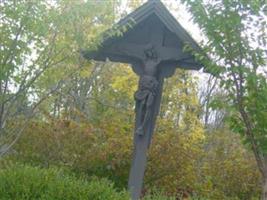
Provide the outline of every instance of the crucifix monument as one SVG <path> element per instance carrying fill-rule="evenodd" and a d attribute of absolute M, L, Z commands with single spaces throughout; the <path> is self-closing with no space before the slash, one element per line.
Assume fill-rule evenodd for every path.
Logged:
<path fill-rule="evenodd" d="M 192 54 L 183 51 L 184 45 L 187 44 L 195 51 L 200 52 L 201 50 L 199 46 L 169 12 L 163 4 L 158 0 L 150 0 L 117 23 L 117 27 L 127 26 L 128 22 L 134 22 L 134 25 L 123 33 L 121 37 L 106 35 L 100 47 L 94 51 L 87 50 L 83 51 L 83 56 L 88 59 L 93 59 L 97 61 L 104 61 L 108 58 L 111 61 L 131 64 L 133 70 L 139 77 L 138 90 L 134 93 L 134 98 L 136 102 L 135 111 L 136 114 L 134 136 L 134 150 L 132 163 L 129 177 L 128 188 L 131 194 L 132 200 L 136 200 L 140 198 L 145 170 L 148 149 L 152 138 L 157 116 L 159 112 L 164 79 L 173 75 L 176 68 L 180 68 L 194 70 L 198 70 L 204 66 L 197 62 Z"/>

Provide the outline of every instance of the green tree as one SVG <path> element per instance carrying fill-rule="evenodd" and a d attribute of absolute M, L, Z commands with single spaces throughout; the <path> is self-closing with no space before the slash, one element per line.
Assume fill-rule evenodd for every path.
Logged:
<path fill-rule="evenodd" d="M 42 109 L 49 113 L 54 112 L 61 109 L 62 103 L 67 99 L 62 97 L 62 93 L 69 97 L 67 93 L 71 83 L 83 89 L 76 88 L 77 98 L 80 97 L 79 101 L 85 101 L 83 97 L 90 86 L 85 89 L 83 82 L 87 81 L 84 77 L 75 81 L 84 71 L 92 71 L 92 65 L 82 59 L 80 55 L 80 51 L 86 43 L 87 48 L 94 48 L 97 44 L 97 40 L 91 40 L 97 35 L 98 31 L 105 29 L 105 24 L 110 24 L 114 19 L 113 15 L 108 16 L 106 13 L 110 13 L 117 1 L 108 2 L 80 1 L 44 1 L 9 1 L 5 0 L 0 2 L 1 14 L 1 47 L 0 64 L 1 68 L 0 75 L 0 156 L 4 155 L 18 139 L 26 126 L 29 120 L 36 113 L 40 114 L 38 110 Z M 51 101 L 55 101 L 54 107 L 50 107 Z M 82 103 L 77 103 L 82 111 Z M 20 119 L 20 124 L 12 123 Z M 66 102 L 64 107 L 68 107 Z"/>
<path fill-rule="evenodd" d="M 195 55 L 207 66 L 207 70 L 220 78 L 220 86 L 224 88 L 227 92 L 227 103 L 218 101 L 212 105 L 219 107 L 227 107 L 230 117 L 230 122 L 232 130 L 238 132 L 243 136 L 244 142 L 250 146 L 254 154 L 260 172 L 261 172 L 263 185 L 262 189 L 263 193 L 262 198 L 267 200 L 267 134 L 266 130 L 267 110 L 267 106 L 266 57 L 266 4 L 262 1 L 231 0 L 213 2 L 208 4 L 206 1 L 188 1 L 184 1 L 188 6 L 193 16 L 193 20 L 197 23 L 207 38 L 207 42 L 204 45 L 208 55 L 214 60 L 213 64 L 208 60 L 205 55 Z"/>
<path fill-rule="evenodd" d="M 25 126 L 26 122 L 16 126 L 12 123 L 12 129 L 10 126 L 7 133 L 7 127 L 15 120 L 22 116 L 29 118 L 33 113 L 36 108 L 57 86 L 57 85 L 41 94 L 37 101 L 35 98 L 34 91 L 34 84 L 39 77 L 48 69 L 54 66 L 62 60 L 58 55 L 60 49 L 55 49 L 56 33 L 49 25 L 53 17 L 48 15 L 49 11 L 47 8 L 49 4 L 45 2 L 37 1 L 1 1 L 0 5 L 1 13 L 1 29 L 0 68 L 0 131 L 0 156 L 6 153 L 12 145 L 17 140 Z"/>
<path fill-rule="evenodd" d="M 206 133 L 206 138 L 204 142 L 204 153 L 200 161 L 200 165 L 198 169 L 200 172 L 200 182 L 201 186 L 198 191 L 200 196 L 208 197 L 210 199 L 250 199 L 259 198 L 260 194 L 260 175 L 252 152 L 245 148 L 241 142 L 239 134 L 233 134 L 226 125 L 219 128 L 211 130 Z"/>

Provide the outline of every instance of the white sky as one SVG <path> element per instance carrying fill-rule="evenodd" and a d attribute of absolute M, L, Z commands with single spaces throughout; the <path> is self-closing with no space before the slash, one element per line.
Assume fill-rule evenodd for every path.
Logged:
<path fill-rule="evenodd" d="M 192 37 L 197 43 L 200 43 L 203 39 L 204 37 L 199 28 L 199 27 L 190 20 L 192 16 L 191 15 L 186 9 L 185 5 L 181 4 L 179 1 L 175 0 L 161 0 L 162 3 L 167 7 L 170 12 L 177 20 L 182 26 Z M 198 82 L 199 88 L 199 89 L 204 86 L 209 75 L 200 71 L 193 71 L 193 76 L 196 76 L 199 80 L 199 84 Z"/>
<path fill-rule="evenodd" d="M 178 1 L 176 0 L 162 0 L 161 2 L 166 6 L 171 13 L 177 20 L 197 42 L 200 42 L 203 37 L 200 30 L 196 24 L 192 23 L 190 13 L 187 11 L 185 6 Z"/>

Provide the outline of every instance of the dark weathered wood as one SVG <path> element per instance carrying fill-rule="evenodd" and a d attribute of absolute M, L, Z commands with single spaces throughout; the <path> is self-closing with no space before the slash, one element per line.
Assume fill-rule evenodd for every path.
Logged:
<path fill-rule="evenodd" d="M 162 78 L 159 82 L 159 89 L 158 94 L 155 100 L 153 107 L 154 108 L 152 116 L 151 121 L 145 128 L 145 133 L 143 137 L 141 137 L 135 133 L 134 136 L 134 150 L 132 163 L 129 178 L 128 184 L 129 192 L 130 190 L 132 200 L 136 200 L 139 198 L 142 191 L 143 182 L 147 159 L 147 155 L 149 147 L 152 137 L 156 121 L 157 116 L 160 108 L 160 104 L 161 100 L 163 83 L 163 79 Z M 136 118 L 137 121 L 140 117 L 140 113 L 137 113 Z M 136 121 L 136 128 L 138 123 Z"/>
<path fill-rule="evenodd" d="M 198 45 L 173 17 L 159 0 L 156 1 L 150 0 L 118 23 L 118 26 L 124 26 L 130 21 L 135 20 L 135 25 L 124 33 L 122 37 L 109 36 L 109 34 L 104 34 L 104 41 L 97 51 L 82 51 L 85 58 L 101 61 L 108 59 L 114 62 L 121 62 L 131 64 L 134 71 L 140 77 L 138 89 L 135 94 L 136 108 L 135 107 L 136 117 L 134 135 L 134 150 L 132 164 L 130 172 L 128 186 L 131 193 L 132 200 L 138 200 L 141 194 L 146 166 L 148 149 L 151 142 L 158 113 L 159 112 L 164 78 L 172 76 L 177 67 L 188 69 L 199 69 L 202 67 L 194 58 L 192 54 L 183 51 L 184 44 L 187 43 L 196 51 L 201 51 Z"/>
<path fill-rule="evenodd" d="M 116 54 L 120 55 L 124 54 L 128 56 L 136 59 L 143 60 L 144 58 L 144 50 L 152 46 L 158 51 L 160 58 L 158 58 L 162 61 L 172 60 L 173 61 L 177 61 L 188 58 L 192 58 L 191 57 L 190 55 L 185 55 L 182 49 L 174 48 L 170 47 L 166 47 L 157 45 L 155 45 L 152 43 L 144 45 L 140 45 L 131 43 L 120 43 L 122 44 L 118 44 L 114 49 L 113 54 Z M 109 54 L 112 54 L 112 52 L 109 52 Z"/>

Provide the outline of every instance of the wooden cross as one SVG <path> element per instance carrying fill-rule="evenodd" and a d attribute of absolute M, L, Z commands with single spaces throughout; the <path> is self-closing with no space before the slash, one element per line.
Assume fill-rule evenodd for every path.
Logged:
<path fill-rule="evenodd" d="M 104 40 L 101 47 L 96 51 L 84 51 L 83 54 L 85 58 L 103 61 L 108 58 L 112 61 L 117 62 L 130 63 L 133 69 L 139 76 L 139 82 L 138 89 L 134 95 L 136 103 L 135 110 L 136 114 L 134 136 L 134 150 L 132 163 L 129 177 L 128 186 L 132 200 L 138 200 L 141 194 L 147 158 L 147 154 L 155 126 L 157 116 L 159 112 L 164 78 L 171 76 L 177 67 L 188 69 L 199 69 L 203 66 L 196 62 L 193 55 L 184 52 L 180 43 L 188 43 L 196 52 L 201 50 L 197 44 L 173 17 L 161 2 L 150 0 L 118 23 L 119 26 L 123 26 L 130 20 L 134 19 L 136 23 L 134 27 L 125 33 L 122 38 L 111 37 Z"/>
<path fill-rule="evenodd" d="M 177 60 L 187 59 L 188 55 L 184 56 L 184 52 L 180 49 L 176 48 L 164 47 L 163 42 L 164 38 L 163 27 L 159 26 L 154 26 L 151 30 L 151 38 L 150 43 L 143 45 L 131 43 L 121 43 L 117 45 L 115 49 L 117 53 L 121 54 L 122 53 L 139 60 L 143 68 L 143 72 L 140 76 L 138 91 L 135 93 L 142 92 L 142 87 L 145 87 L 147 93 L 143 99 L 138 99 L 135 94 L 136 106 L 135 110 L 136 114 L 136 119 L 134 139 L 134 152 L 132 164 L 129 178 L 128 187 L 132 195 L 132 199 L 135 200 L 139 198 L 142 188 L 143 181 L 147 157 L 148 148 L 151 141 L 157 116 L 159 111 L 162 93 L 163 82 L 163 78 L 157 69 L 162 61 Z M 149 102 L 149 93 L 153 92 L 151 87 L 141 84 L 150 84 L 144 82 L 145 77 L 154 81 L 156 85 L 155 94 L 151 94 L 151 102 Z M 142 115 L 146 115 L 143 118 Z M 142 130 L 138 129 L 142 128 Z"/>

